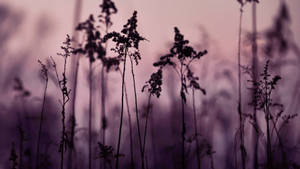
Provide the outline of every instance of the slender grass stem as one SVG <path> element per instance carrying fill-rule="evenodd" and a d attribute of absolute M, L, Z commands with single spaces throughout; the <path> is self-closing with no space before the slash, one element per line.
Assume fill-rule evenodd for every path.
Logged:
<path fill-rule="evenodd" d="M 127 111 L 128 117 L 129 126 L 130 142 L 130 164 L 132 169 L 136 168 L 134 166 L 134 159 L 133 144 L 133 140 L 132 127 L 131 116 L 129 104 L 128 99 L 128 97 L 126 83 L 124 85 L 125 98 Z M 120 71 L 119 71 L 121 76 L 122 76 L 122 72 Z"/>
<path fill-rule="evenodd" d="M 194 124 L 194 131 L 196 143 L 196 149 L 197 161 L 197 165 L 198 169 L 202 168 L 201 167 L 201 163 L 200 150 L 198 136 L 197 121 L 196 111 L 195 100 L 195 90 L 196 89 L 192 88 L 192 96 L 193 108 Z"/>
<path fill-rule="evenodd" d="M 88 168 L 91 169 L 92 169 L 92 101 L 93 103 L 92 96 L 92 90 L 93 86 L 92 83 L 93 83 L 92 79 L 93 73 L 92 66 L 92 62 L 89 62 L 89 125 L 88 129 L 89 133 L 89 143 L 88 147 L 89 145 L 88 156 Z"/>
<path fill-rule="evenodd" d="M 139 115 L 138 106 L 138 102 L 136 88 L 136 83 L 134 71 L 132 58 L 133 57 L 129 56 L 131 65 L 131 71 L 133 83 L 134 88 L 135 104 L 136 117 L 137 121 L 138 136 L 140 148 L 141 155 L 142 169 L 145 169 L 144 158 L 144 154 L 142 141 L 140 127 Z"/>
<path fill-rule="evenodd" d="M 48 78 L 44 80 L 46 81 L 44 90 L 43 95 L 42 109 L 40 115 L 40 121 L 38 135 L 37 147 L 36 158 L 36 169 L 40 168 L 39 167 L 39 163 L 40 159 L 39 161 L 40 151 L 40 143 L 42 130 L 44 117 L 45 106 L 46 100 L 46 93 L 48 86 Z"/>
<path fill-rule="evenodd" d="M 253 81 L 256 82 L 257 80 L 258 73 L 257 72 L 257 47 L 256 36 L 257 32 L 256 15 L 256 2 L 254 1 L 252 1 L 252 69 Z M 256 128 L 258 128 L 257 118 L 256 111 L 257 113 L 256 106 L 254 106 L 253 113 L 253 123 L 254 127 L 253 131 L 254 139 L 254 169 L 258 169 L 259 168 L 258 163 L 258 146 L 259 136 L 256 130 Z M 254 91 L 253 89 L 252 97 L 255 97 L 257 91 L 256 86 L 253 86 Z M 255 101 L 255 98 L 254 99 Z"/>
<path fill-rule="evenodd" d="M 143 152 L 145 155 L 146 140 L 147 135 L 147 131 L 148 125 L 149 115 L 151 111 L 151 93 L 150 95 L 149 93 L 147 106 L 146 119 L 144 131 L 143 146 Z"/>
<path fill-rule="evenodd" d="M 116 162 L 115 166 L 116 165 L 115 169 L 119 169 L 119 160 L 120 146 L 121 140 L 122 128 L 123 122 L 124 106 L 124 97 L 125 81 L 126 66 L 127 54 L 127 50 L 128 50 L 126 47 L 125 51 L 124 60 L 122 76 L 122 86 L 121 103 L 121 108 L 120 119 L 119 132 L 118 136 L 117 151 L 116 158 Z"/>
<path fill-rule="evenodd" d="M 239 25 L 238 42 L 238 58 L 237 56 L 238 64 L 238 105 L 239 123 L 239 129 L 240 145 L 240 149 L 242 165 L 242 169 L 246 169 L 246 151 L 244 143 L 244 121 L 242 111 L 242 105 L 241 86 L 241 46 L 242 28 L 243 10 L 243 5 L 245 4 L 241 4 L 240 11 Z"/>

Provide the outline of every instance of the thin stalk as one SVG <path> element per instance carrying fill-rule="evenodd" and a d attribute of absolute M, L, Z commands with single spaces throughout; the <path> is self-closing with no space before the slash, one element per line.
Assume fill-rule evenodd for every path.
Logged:
<path fill-rule="evenodd" d="M 39 162 L 40 148 L 40 144 L 42 129 L 43 126 L 44 112 L 46 100 L 46 93 L 48 85 L 48 79 L 45 79 L 46 82 L 43 94 L 43 98 L 42 107 L 40 115 L 40 121 L 38 135 L 37 145 L 36 160 L 36 169 L 40 168 L 39 167 Z"/>
<path fill-rule="evenodd" d="M 55 62 L 52 57 L 50 57 L 53 62 L 53 67 L 54 67 L 57 80 L 58 85 L 61 91 L 62 97 L 62 109 L 61 113 L 62 117 L 61 121 L 62 123 L 62 129 L 60 147 L 60 168 L 63 169 L 64 167 L 64 154 L 66 142 L 65 136 L 66 136 L 65 117 L 66 111 L 65 113 L 66 105 L 66 104 L 69 100 L 69 92 L 67 89 L 66 82 L 67 84 L 66 74 L 67 56 L 61 55 L 65 57 L 64 59 L 63 74 L 62 72 L 63 78 L 61 81 L 60 79 L 58 75 L 58 74 Z"/>
<path fill-rule="evenodd" d="M 252 1 L 252 71 L 253 79 L 254 83 L 256 83 L 258 74 L 257 71 L 257 44 L 256 39 L 257 33 L 256 14 L 256 2 L 254 1 Z M 256 111 L 257 113 L 256 106 L 255 104 L 253 111 L 253 119 L 254 127 L 253 132 L 254 138 L 253 136 L 254 142 L 254 169 L 258 169 L 259 168 L 258 163 L 258 142 L 259 136 L 257 131 L 256 131 L 258 127 L 257 118 Z M 252 97 L 254 98 L 257 92 L 256 86 L 254 84 L 253 89 L 253 92 Z"/>
<path fill-rule="evenodd" d="M 240 10 L 239 26 L 238 49 L 238 58 L 237 56 L 238 64 L 238 105 L 239 123 L 240 123 L 239 126 L 240 146 L 240 150 L 242 163 L 242 169 L 246 169 L 246 157 L 245 153 L 244 136 L 244 122 L 242 112 L 242 106 L 241 87 L 241 45 L 242 27 L 243 8 L 243 4 L 242 3 Z"/>
<path fill-rule="evenodd" d="M 105 146 L 105 133 L 107 125 L 106 117 L 105 112 L 105 103 L 106 89 L 106 85 L 105 80 L 106 82 L 105 73 L 105 68 L 106 67 L 102 66 L 101 73 L 101 113 L 102 111 L 100 123 L 101 128 L 100 134 L 102 130 L 102 142 Z M 102 168 L 102 166 L 103 164 L 103 168 L 106 169 L 106 162 L 103 158 L 103 160 L 99 159 L 100 169 Z M 100 136 L 101 138 L 101 133 Z"/>
<path fill-rule="evenodd" d="M 182 169 L 185 169 L 185 134 L 186 130 L 185 123 L 185 118 L 184 103 L 185 105 L 183 98 L 181 97 L 182 118 L 182 131 L 181 135 L 182 143 L 181 147 L 182 149 L 181 155 L 182 161 Z M 184 92 L 183 84 L 184 80 L 183 73 L 183 65 L 181 64 L 180 72 L 181 82 L 181 93 Z"/>
<path fill-rule="evenodd" d="M 125 51 L 124 60 L 122 76 L 122 87 L 121 102 L 121 106 L 120 121 L 119 130 L 118 139 L 117 148 L 116 161 L 116 165 L 115 169 L 119 169 L 119 157 L 120 149 L 121 135 L 123 122 L 124 106 L 124 96 L 125 80 L 126 67 L 127 53 L 128 49 L 126 47 Z"/>
<path fill-rule="evenodd" d="M 201 167 L 201 163 L 200 150 L 198 136 L 197 121 L 196 111 L 195 102 L 195 90 L 196 89 L 192 88 L 192 97 L 193 107 L 194 123 L 194 128 L 196 143 L 196 149 L 197 161 L 197 165 L 198 169 L 202 168 Z"/>
<path fill-rule="evenodd" d="M 284 167 L 288 167 L 287 162 L 286 156 L 286 152 L 284 150 L 284 146 L 281 139 L 279 131 L 276 126 L 276 123 L 273 118 L 271 120 L 273 124 L 273 127 L 277 136 L 278 141 L 280 150 L 281 150 L 282 155 L 282 159 L 283 165 Z"/>
<path fill-rule="evenodd" d="M 129 56 L 131 65 L 131 71 L 133 82 L 134 89 L 135 101 L 135 107 L 136 113 L 137 125 L 138 133 L 140 148 L 142 165 L 142 169 L 145 169 L 144 158 L 144 154 L 142 141 L 140 127 L 139 116 L 137 99 L 136 84 L 134 72 L 133 63 L 131 56 Z"/>
<path fill-rule="evenodd" d="M 106 111 L 105 99 L 106 95 L 106 85 L 105 81 L 106 83 L 105 72 L 105 68 L 103 64 L 101 71 L 101 93 L 102 91 L 101 96 L 101 106 L 102 104 L 101 109 L 102 115 L 101 119 L 102 125 L 102 141 L 104 145 L 105 143 L 105 139 L 106 119 L 105 111 Z M 107 35 L 108 30 L 108 27 L 106 24 L 106 31 L 105 31 Z M 105 51 L 107 51 L 107 42 L 105 45 Z"/>
<path fill-rule="evenodd" d="M 19 150 L 20 148 L 19 153 L 19 158 L 20 156 L 19 161 L 19 169 L 22 169 L 23 167 L 23 157 L 24 147 L 23 149 L 24 145 L 24 132 L 21 126 L 19 127 L 20 141 Z"/>
<path fill-rule="evenodd" d="M 93 74 L 92 69 L 92 63 L 90 60 L 89 65 L 89 125 L 88 129 L 89 133 L 89 143 L 88 147 L 89 145 L 88 156 L 88 168 L 91 169 L 92 169 L 92 86 L 93 88 L 92 83 L 93 83 L 92 78 Z"/>
<path fill-rule="evenodd" d="M 148 99 L 147 108 L 146 119 L 144 131 L 143 146 L 143 153 L 145 154 L 146 141 L 147 133 L 148 123 L 149 115 L 151 111 L 151 104 L 150 106 L 151 102 L 151 94 L 149 94 Z"/>
<path fill-rule="evenodd" d="M 158 168 L 156 167 L 157 163 L 157 159 L 156 154 L 157 154 L 156 152 L 155 137 L 154 132 L 155 128 L 154 130 L 154 125 L 153 121 L 154 123 L 153 113 L 151 113 L 150 116 L 151 135 L 152 151 L 153 159 L 154 165 L 153 163 L 154 168 Z"/>
<path fill-rule="evenodd" d="M 65 106 L 69 99 L 68 99 L 66 94 L 64 92 L 64 87 L 66 87 L 65 84 L 62 84 L 62 86 L 60 82 L 59 81 L 60 86 L 61 86 L 63 100 L 62 109 L 62 135 L 61 137 L 62 141 L 61 158 L 61 169 L 65 168 L 64 167 L 64 149 L 66 140 L 65 139 L 66 132 L 65 121 L 65 113 L 66 115 L 65 110 L 66 106 Z M 66 70 L 66 63 L 67 59 L 65 56 L 64 62 L 63 79 L 63 81 L 66 81 L 66 76 L 65 78 Z"/>
<path fill-rule="evenodd" d="M 17 113 L 18 123 L 17 128 L 20 135 L 19 140 L 19 157 L 20 157 L 19 162 L 20 166 L 19 164 L 19 169 L 21 168 L 21 164 L 23 163 L 22 157 L 24 144 L 24 137 L 23 124 L 21 114 L 21 110 L 18 110 Z M 14 147 L 14 142 L 13 144 L 13 149 Z M 18 97 L 17 98 L 18 100 Z"/>
<path fill-rule="evenodd" d="M 134 161 L 133 146 L 133 142 L 132 127 L 131 116 L 129 104 L 128 100 L 128 96 L 127 91 L 126 84 L 125 82 L 124 87 L 125 97 L 126 105 L 128 116 L 129 127 L 130 141 L 130 160 L 131 158 L 130 164 L 132 169 L 134 169 Z M 121 76 L 122 76 L 122 72 L 119 70 Z"/>
<path fill-rule="evenodd" d="M 65 136 L 65 132 L 66 134 L 65 129 L 65 106 L 63 106 L 62 115 L 62 125 L 63 123 L 62 131 L 62 135 L 61 137 L 63 138 L 61 138 L 63 142 L 65 142 L 64 138 Z M 61 156 L 61 161 L 60 165 L 61 163 L 60 168 L 63 169 L 64 167 L 64 144 L 66 143 L 62 143 Z"/>
<path fill-rule="evenodd" d="M 269 108 L 269 102 L 271 98 L 269 98 L 268 82 L 269 81 L 265 80 L 265 90 L 264 88 L 265 92 L 265 118 L 267 126 L 267 165 L 268 169 L 272 169 L 273 168 L 272 165 L 272 155 L 271 144 L 270 127 L 269 121 L 270 121 L 271 116 Z"/>
<path fill-rule="evenodd" d="M 101 136 L 101 129 L 102 131 L 102 138 L 99 139 L 102 139 L 102 142 L 105 146 L 105 138 L 106 134 L 105 133 L 107 125 L 106 110 L 106 102 L 105 104 L 106 96 L 106 83 L 107 79 L 105 77 L 105 67 L 106 66 L 102 65 L 101 74 L 101 108 L 101 117 L 100 124 L 101 128 L 100 129 L 100 138 Z M 106 169 L 106 161 L 104 160 L 99 159 L 99 164 L 100 169 L 102 168 L 101 160 L 102 161 L 103 161 L 103 168 Z M 108 32 L 108 24 L 106 24 L 105 34 L 109 33 Z M 105 54 L 107 51 L 107 41 L 105 44 Z"/>
<path fill-rule="evenodd" d="M 73 165 L 73 153 L 75 145 L 74 140 L 75 133 L 76 117 L 75 107 L 76 103 L 77 88 L 78 76 L 79 62 L 79 58 L 77 55 L 73 55 L 71 61 L 71 69 L 73 82 L 71 90 L 73 94 L 72 96 L 71 107 L 71 135 L 70 141 L 71 139 L 71 144 L 68 156 L 68 169 L 72 169 L 73 168 L 72 163 Z M 76 0 L 75 5 L 74 13 L 73 28 L 75 28 L 79 22 L 81 14 L 82 0 Z M 78 31 L 73 30 L 73 36 L 75 43 L 78 39 Z"/>

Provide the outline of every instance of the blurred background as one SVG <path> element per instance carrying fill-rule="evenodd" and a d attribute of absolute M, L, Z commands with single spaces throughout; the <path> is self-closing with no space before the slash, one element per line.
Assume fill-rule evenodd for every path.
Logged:
<path fill-rule="evenodd" d="M 233 166 L 233 149 L 235 133 L 238 127 L 236 107 L 237 101 L 237 68 L 238 32 L 240 9 L 240 4 L 235 0 L 124 0 L 119 0 L 114 2 L 119 12 L 111 17 L 113 24 L 110 31 L 120 31 L 132 14 L 134 10 L 138 10 L 138 31 L 149 41 L 141 43 L 142 62 L 135 68 L 141 110 L 145 106 L 147 95 L 140 92 L 142 87 L 154 70 L 152 64 L 160 56 L 167 53 L 173 41 L 174 32 L 173 28 L 177 26 L 184 35 L 197 50 L 208 49 L 208 54 L 199 61 L 193 68 L 200 79 L 200 84 L 207 90 L 207 95 L 196 94 L 196 106 L 199 110 L 197 115 L 200 119 L 199 126 L 201 135 L 207 139 L 214 149 L 215 168 L 229 168 Z M 99 4 L 103 1 L 81 0 L 25 0 L 0 0 L 0 81 L 1 95 L 0 99 L 1 129 L 2 136 L 9 136 L 0 143 L 0 154 L 4 154 L 0 159 L 0 168 L 8 167 L 9 147 L 18 134 L 12 134 L 16 132 L 13 123 L 17 123 L 13 113 L 24 111 L 32 115 L 29 120 L 37 120 L 35 114 L 40 111 L 41 98 L 44 83 L 40 76 L 40 66 L 37 59 L 44 61 L 51 56 L 55 58 L 60 72 L 63 59 L 56 56 L 67 33 L 73 37 L 75 27 L 78 23 L 86 20 L 90 14 L 98 15 L 100 11 Z M 300 0 L 261 0 L 257 5 L 257 18 L 259 70 L 263 69 L 266 58 L 271 58 L 272 73 L 277 74 L 283 77 L 276 92 L 274 100 L 279 100 L 284 106 L 286 112 L 292 114 L 299 113 L 298 109 L 300 98 L 299 88 L 300 80 L 299 74 L 300 58 L 300 21 L 299 16 Z M 180 133 L 179 116 L 177 107 L 171 106 L 178 104 L 177 92 L 178 86 L 174 85 L 176 78 L 172 70 L 165 73 L 166 80 L 160 100 L 153 98 L 153 112 L 155 127 L 159 132 L 151 136 L 151 143 L 156 142 L 156 151 L 161 151 L 157 158 L 149 157 L 150 164 L 148 168 L 164 167 L 164 160 L 168 160 L 175 169 L 177 158 L 175 154 L 179 151 L 175 141 L 168 141 L 168 138 L 177 138 Z M 119 73 L 112 73 L 107 84 L 107 111 L 109 112 L 108 143 L 115 146 L 117 127 L 119 117 L 120 91 L 121 81 Z M 78 114 L 78 129 L 82 129 L 79 135 L 86 138 L 86 115 L 88 100 L 88 83 L 86 75 L 88 71 L 88 61 L 83 59 L 80 64 L 78 90 L 78 100 L 76 106 Z M 242 40 L 242 65 L 247 66 L 251 64 L 251 44 L 250 40 L 252 28 L 252 6 L 248 3 L 243 9 Z M 48 90 L 48 105 L 49 119 L 57 119 L 59 115 L 58 97 L 60 93 L 55 84 L 52 80 Z M 293 123 L 285 137 L 291 149 L 299 146 L 300 140 L 299 125 Z M 250 111 L 250 93 L 248 89 L 251 85 L 246 81 L 250 78 L 245 73 L 242 84 L 244 112 Z M 15 89 L 16 79 L 20 80 L 25 90 L 30 92 L 30 98 L 19 97 L 19 93 Z M 59 125 L 57 120 L 57 129 L 50 121 L 47 128 L 50 138 L 57 139 Z M 96 104 L 100 98 L 99 94 L 95 94 L 95 105 L 93 109 L 95 113 L 95 119 L 100 118 L 101 105 Z M 101 63 L 94 66 L 96 80 L 95 85 L 95 93 L 100 92 L 97 74 L 101 71 Z M 79 149 L 84 155 L 77 157 L 83 159 L 86 152 L 83 141 L 78 140 Z M 251 138 L 251 124 L 247 123 L 245 136 Z M 298 153 L 290 151 L 290 160 L 297 159 Z M 34 129 L 36 124 L 27 127 L 28 132 Z M 191 112 L 191 100 L 189 100 L 187 110 Z M 98 121 L 94 126 L 95 130 L 101 126 Z M 274 32 L 276 39 L 269 36 L 270 32 Z M 191 157 L 191 167 L 196 168 L 192 163 L 196 160 Z M 209 166 L 209 159 L 202 165 Z M 53 156 L 50 161 L 56 161 L 57 157 Z M 133 89 L 129 88 L 127 93 L 133 93 Z M 187 121 L 193 120 L 191 114 Z M 148 148 L 154 155 L 153 148 Z M 129 157 L 125 157 L 125 161 L 129 161 Z M 85 166 L 85 160 L 80 166 Z M 164 135 L 158 133 L 172 133 Z M 124 146 L 129 142 L 124 141 Z M 124 147 L 124 152 L 129 151 Z M 130 105 L 134 103 L 132 98 Z"/>

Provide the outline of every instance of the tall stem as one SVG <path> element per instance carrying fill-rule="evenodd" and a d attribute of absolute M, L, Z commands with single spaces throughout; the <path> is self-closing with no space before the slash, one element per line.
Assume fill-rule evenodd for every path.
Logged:
<path fill-rule="evenodd" d="M 241 43 L 242 25 L 243 9 L 243 5 L 242 3 L 240 10 L 239 28 L 238 50 L 238 58 L 237 56 L 238 64 L 238 105 L 239 123 L 240 123 L 239 126 L 240 146 L 240 150 L 242 163 L 242 169 L 245 169 L 246 167 L 246 155 L 244 143 L 244 122 L 242 112 L 242 106 L 241 87 Z"/>
<path fill-rule="evenodd" d="M 256 38 L 257 34 L 256 17 L 256 3 L 254 0 L 252 3 L 252 72 L 254 84 L 255 82 L 256 84 L 258 75 L 257 70 L 257 45 Z M 253 122 L 254 127 L 253 131 L 254 151 L 254 169 L 258 169 L 259 168 L 258 163 L 258 141 L 259 137 L 257 129 L 258 129 L 257 117 L 256 112 L 256 106 L 255 104 L 253 111 Z M 253 92 L 252 96 L 255 102 L 257 102 L 255 99 L 255 98 L 257 91 L 255 84 L 253 87 Z"/>
<path fill-rule="evenodd" d="M 151 94 L 149 94 L 148 99 L 147 108 L 146 119 L 144 131 L 143 146 L 143 153 L 145 154 L 146 141 L 147 131 L 148 123 L 149 115 L 151 111 L 151 104 L 150 106 L 151 102 Z"/>
<path fill-rule="evenodd" d="M 185 119 L 184 104 L 185 104 L 183 99 L 181 95 L 181 100 L 182 116 L 182 131 L 181 135 L 182 143 L 181 147 L 182 149 L 181 155 L 182 165 L 182 169 L 185 169 L 185 134 L 186 130 L 185 123 Z M 181 93 L 185 92 L 184 91 L 183 83 L 184 83 L 183 71 L 183 67 L 182 63 L 180 69 L 181 85 Z"/>
<path fill-rule="evenodd" d="M 267 128 L 267 165 L 268 169 L 272 169 L 273 168 L 272 165 L 272 158 L 271 141 L 270 130 L 270 126 L 269 122 L 271 117 L 269 106 L 270 101 L 271 97 L 270 99 L 269 94 L 270 93 L 268 89 L 268 82 L 269 81 L 265 80 L 265 85 L 264 83 L 265 89 L 264 88 L 265 96 L 265 117 Z"/>
<path fill-rule="evenodd" d="M 106 87 L 105 68 L 106 67 L 102 66 L 101 75 L 101 113 L 102 111 L 100 123 L 102 134 L 102 142 L 104 146 L 105 144 L 105 133 L 107 125 L 107 121 L 105 113 L 105 101 L 106 91 Z M 106 162 L 103 158 L 103 160 L 99 159 L 99 164 L 100 169 L 102 168 L 102 164 L 103 166 L 103 168 L 106 169 Z M 100 162 L 103 161 L 103 163 Z M 101 133 L 100 136 L 101 138 Z"/>
<path fill-rule="evenodd" d="M 72 81 L 72 86 L 71 90 L 73 94 L 72 93 L 71 106 L 71 144 L 68 156 L 68 165 L 67 163 L 68 169 L 72 169 L 73 159 L 73 153 L 75 144 L 74 143 L 75 130 L 76 120 L 75 107 L 76 103 L 77 85 L 78 77 L 79 59 L 77 55 L 73 55 L 71 61 L 72 62 L 71 65 Z M 73 27 L 75 28 L 79 22 L 81 13 L 82 1 L 83 0 L 76 0 L 75 5 L 74 14 Z M 73 30 L 75 31 L 73 33 L 73 38 L 75 42 L 78 40 L 78 31 Z"/>
<path fill-rule="evenodd" d="M 133 142 L 132 127 L 131 116 L 130 109 L 128 101 L 128 96 L 127 91 L 126 84 L 124 84 L 124 88 L 125 96 L 126 105 L 128 116 L 129 127 L 130 141 L 130 157 L 131 161 L 130 164 L 132 169 L 134 169 L 134 161 L 133 157 L 134 159 L 133 150 Z M 121 76 L 122 76 L 122 72 L 120 71 Z"/>
<path fill-rule="evenodd" d="M 105 140 L 107 124 L 106 111 L 106 102 L 105 104 L 106 96 L 106 85 L 107 80 L 105 76 L 106 75 L 105 70 L 105 66 L 103 63 L 101 71 L 101 113 L 100 128 L 100 138 L 101 136 L 101 130 L 102 132 L 102 138 L 99 139 L 102 140 L 103 145 L 105 145 Z M 103 168 L 106 169 L 106 162 L 103 158 Z M 109 33 L 108 32 L 108 24 L 106 24 L 105 34 Z M 101 159 L 99 159 L 99 165 L 100 169 L 102 168 Z M 107 51 L 107 41 L 105 44 L 105 54 Z"/>
<path fill-rule="evenodd" d="M 43 125 L 44 113 L 45 106 L 46 100 L 46 93 L 48 85 L 48 79 L 46 79 L 46 82 L 44 90 L 43 97 L 42 109 L 40 115 L 40 121 L 38 135 L 37 147 L 36 158 L 36 169 L 40 168 L 39 167 L 39 163 L 40 147 L 40 142 L 42 130 Z"/>
<path fill-rule="evenodd" d="M 140 127 L 139 117 L 138 106 L 137 99 L 136 84 L 134 72 L 132 57 L 130 56 L 129 55 L 131 66 L 131 71 L 133 82 L 134 87 L 135 103 L 136 116 L 137 122 L 138 135 L 139 139 L 140 148 L 142 164 L 142 169 L 145 169 L 144 158 L 144 154 L 142 141 Z"/>
<path fill-rule="evenodd" d="M 89 158 L 88 161 L 88 168 L 91 169 L 92 169 L 92 86 L 93 88 L 92 82 L 93 84 L 92 78 L 93 74 L 92 69 L 92 63 L 90 60 L 89 65 L 89 130 L 88 128 L 89 132 L 89 143 L 88 158 Z"/>
<path fill-rule="evenodd" d="M 195 102 L 195 90 L 196 89 L 192 88 L 192 96 L 193 108 L 194 124 L 194 131 L 196 142 L 196 149 L 197 161 L 197 165 L 198 169 L 202 168 L 201 167 L 201 163 L 200 150 L 198 136 L 197 121 L 196 111 Z"/>
<path fill-rule="evenodd" d="M 122 87 L 121 102 L 121 106 L 120 121 L 119 130 L 118 139 L 117 148 L 116 161 L 116 165 L 115 169 L 118 169 L 119 167 L 119 160 L 120 146 L 122 130 L 123 119 L 124 107 L 124 95 L 125 79 L 126 67 L 127 53 L 128 49 L 126 47 L 125 51 L 124 60 L 122 76 Z"/>

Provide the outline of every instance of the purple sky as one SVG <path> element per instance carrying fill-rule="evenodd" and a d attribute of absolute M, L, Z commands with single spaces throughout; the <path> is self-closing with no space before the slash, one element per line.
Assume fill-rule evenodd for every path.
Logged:
<path fill-rule="evenodd" d="M 139 24 L 139 28 L 143 35 L 149 39 L 150 43 L 144 44 L 143 53 L 149 55 L 154 55 L 158 52 L 164 52 L 162 48 L 168 41 L 172 40 L 174 26 L 178 26 L 182 32 L 192 42 L 197 42 L 200 37 L 198 27 L 202 25 L 221 48 L 223 55 L 228 56 L 235 56 L 237 40 L 237 30 L 239 14 L 239 4 L 234 0 L 119 0 L 114 2 L 119 10 L 118 14 L 113 19 L 115 24 L 113 29 L 118 31 L 131 15 L 134 9 L 138 11 Z M 30 32 L 30 23 L 34 23 L 39 17 L 44 16 L 49 18 L 52 22 L 50 26 L 53 28 L 52 33 L 48 40 L 50 47 L 47 52 L 50 55 L 56 53 L 56 50 L 63 39 L 65 34 L 72 32 L 72 25 L 75 0 L 67 0 L 63 1 L 59 0 L 11 0 L 6 2 L 19 11 L 23 11 L 26 17 L 24 32 L 24 40 L 34 32 Z M 270 26 L 279 6 L 279 0 L 261 0 L 258 6 L 258 29 L 262 30 Z M 292 26 L 296 40 L 300 44 L 300 20 L 296 17 L 300 16 L 298 12 L 300 5 L 300 0 L 288 0 L 288 4 L 291 10 L 292 21 Z M 97 14 L 100 1 L 87 0 L 83 0 L 82 21 L 91 13 Z M 251 7 L 249 3 L 245 8 L 244 16 L 244 23 L 243 28 L 250 31 L 251 21 Z"/>

